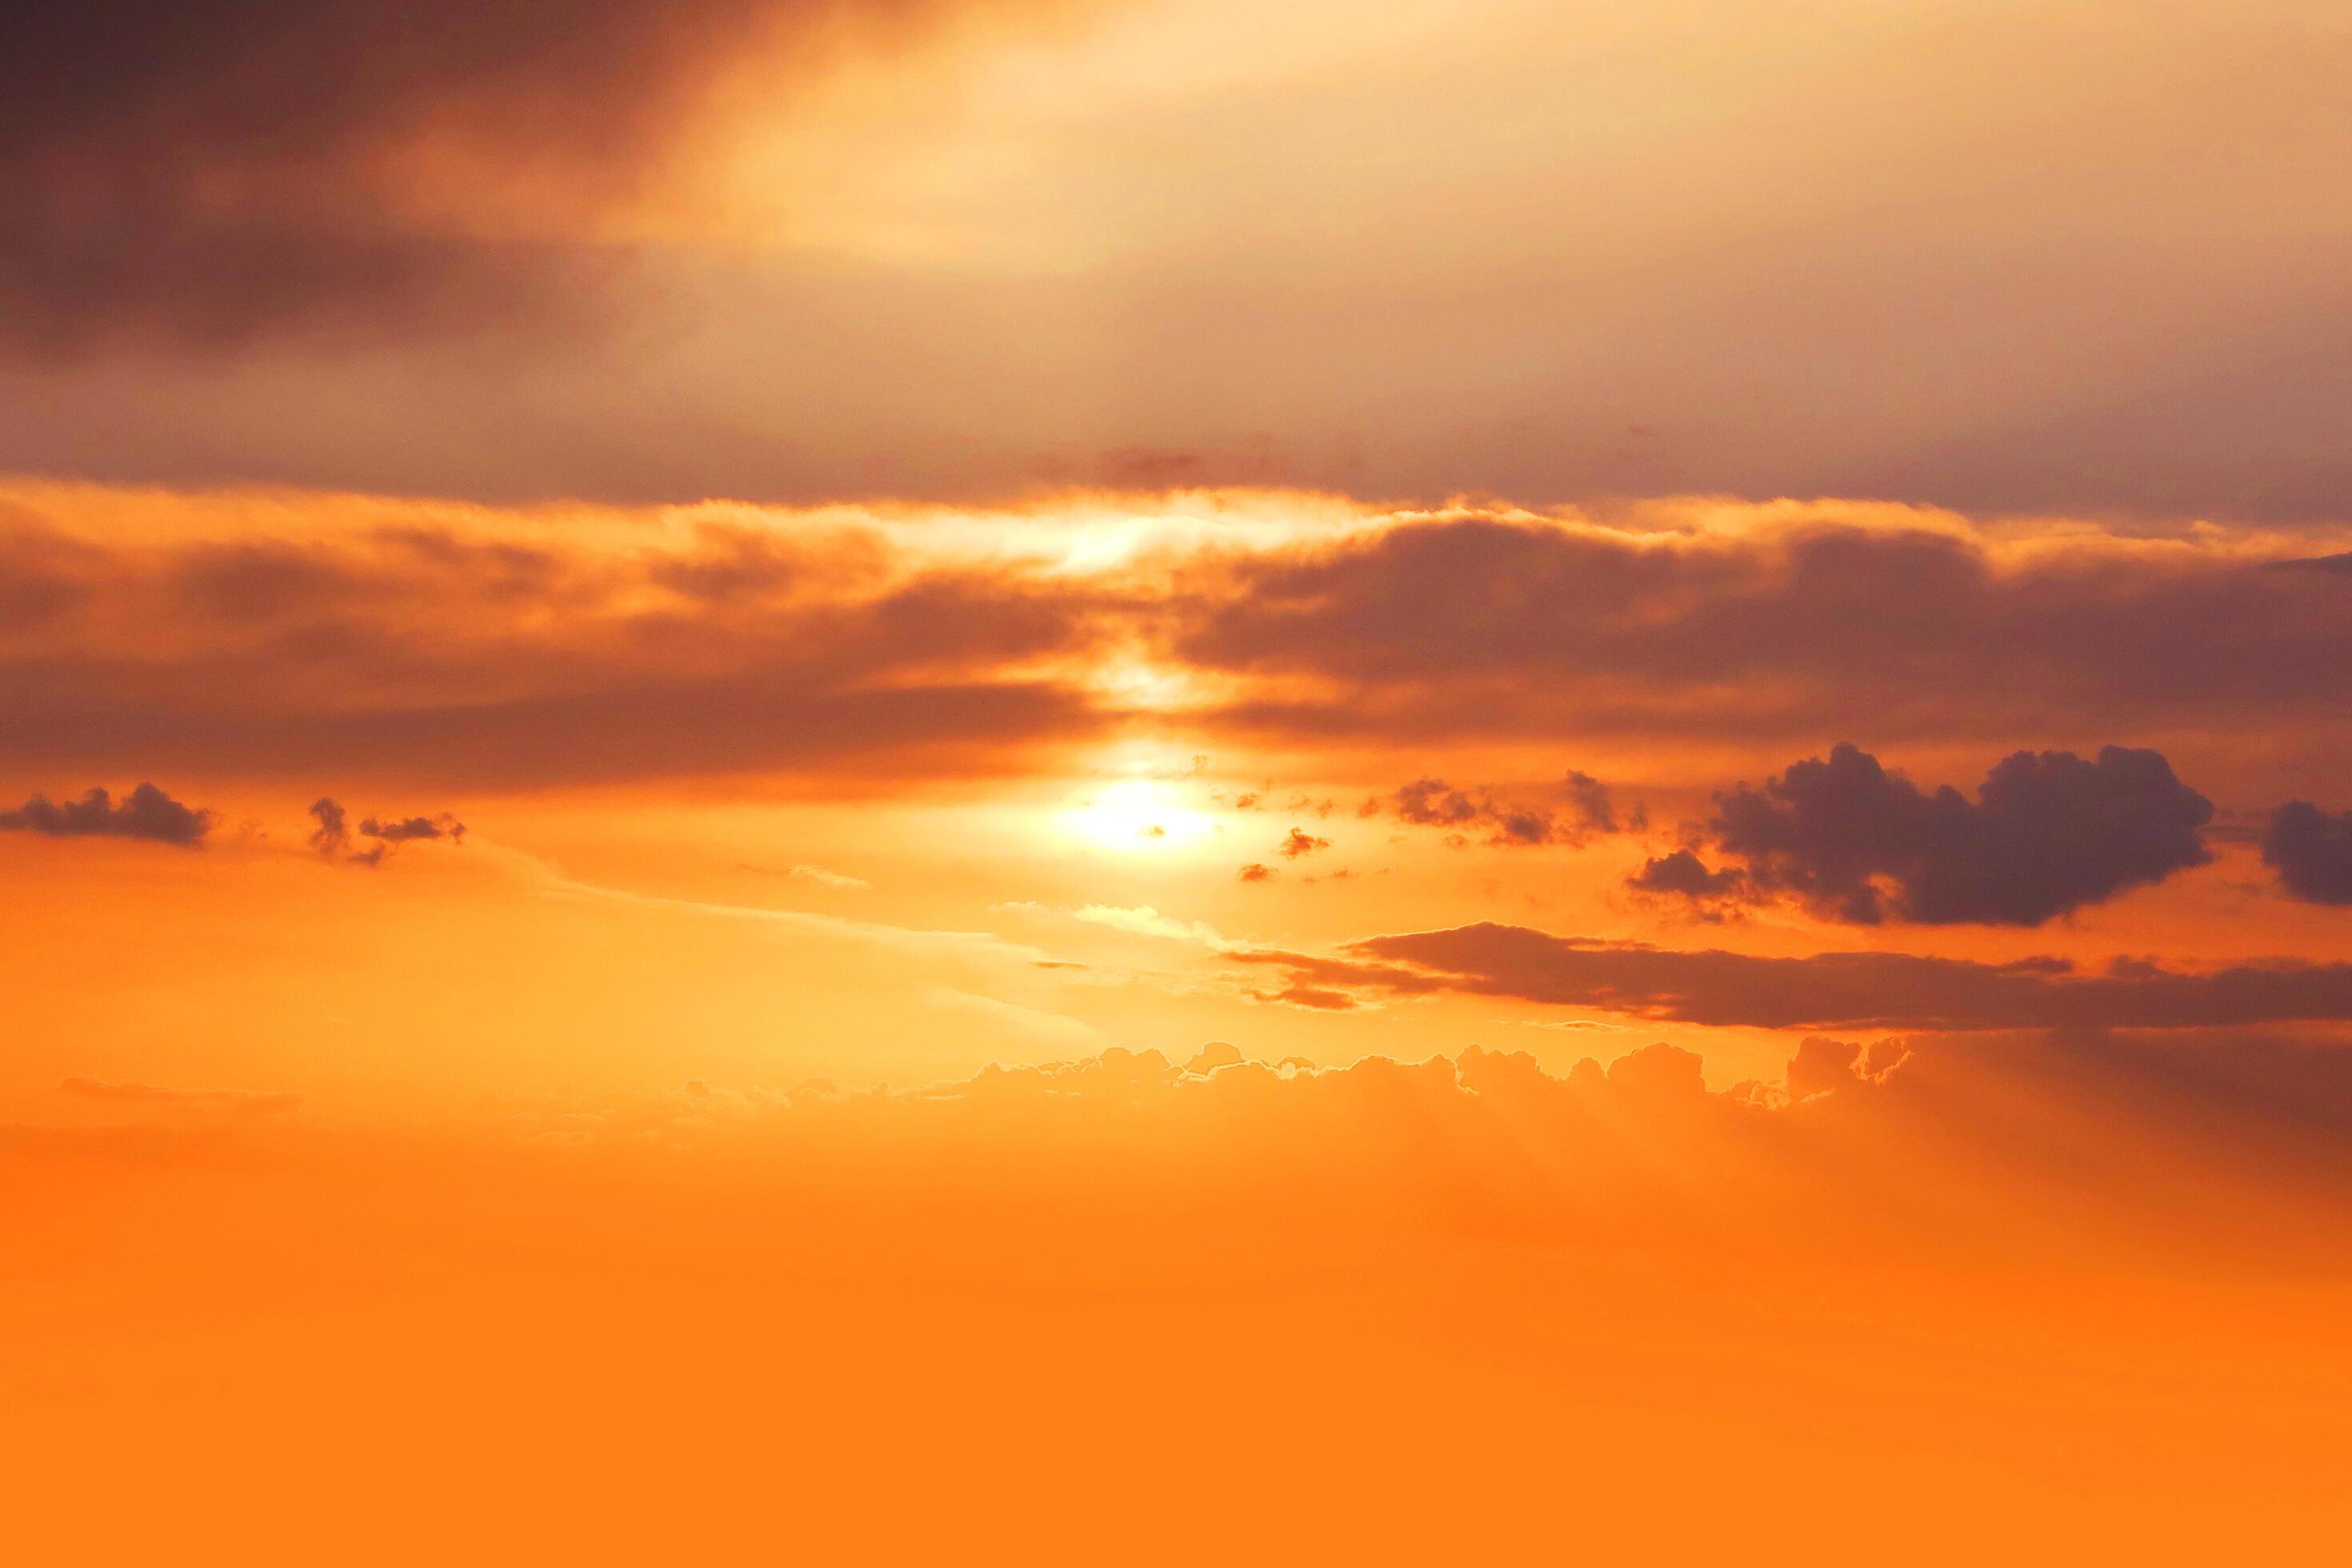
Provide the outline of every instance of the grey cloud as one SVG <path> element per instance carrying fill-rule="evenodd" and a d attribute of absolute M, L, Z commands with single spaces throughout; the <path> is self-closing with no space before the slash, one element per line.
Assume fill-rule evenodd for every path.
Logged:
<path fill-rule="evenodd" d="M 0 812 L 0 831 L 19 831 L 62 837 L 101 837 L 137 839 L 186 847 L 199 847 L 215 820 L 212 812 L 182 805 L 152 783 L 142 783 L 119 802 L 104 787 L 94 787 L 79 799 L 58 803 L 37 793 L 19 807 Z"/>

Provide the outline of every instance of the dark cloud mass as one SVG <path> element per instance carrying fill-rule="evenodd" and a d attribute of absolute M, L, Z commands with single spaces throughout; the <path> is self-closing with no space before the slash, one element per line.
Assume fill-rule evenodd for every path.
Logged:
<path fill-rule="evenodd" d="M 2352 905 L 2352 812 L 2331 815 L 2306 801 L 2294 801 L 2274 812 L 2262 842 L 2263 861 L 2276 870 L 2284 890 L 2296 899 L 2322 904 Z"/>
<path fill-rule="evenodd" d="M 1880 741 L 1979 739 L 1997 745 L 2058 730 L 2241 731 L 2336 718 L 2352 702 L 2352 580 L 2334 572 L 2277 570 L 2204 542 L 2147 543 L 2088 536 L 2022 553 L 1954 527 L 1859 525 L 1826 508 L 1766 527 L 1688 532 L 1574 526 L 1462 511 L 1361 537 L 1247 558 L 1202 591 L 1174 639 L 1185 657 L 1213 668 L 1332 682 L 1337 693 L 1310 700 L 1273 688 L 1227 709 L 1228 722 L 1251 732 L 1459 736 L 1615 734 L 1818 743 L 1843 731 Z"/>
<path fill-rule="evenodd" d="M 1885 952 L 1826 952 L 1802 957 L 1765 957 L 1718 950 L 1673 950 L 1640 943 L 1560 937 L 1521 927 L 1483 923 L 1450 930 L 1378 937 L 1354 943 L 1347 959 L 1269 951 L 1234 953 L 1237 962 L 1279 967 L 1298 981 L 1328 989 L 1409 995 L 1451 991 L 1628 1014 L 1656 1020 L 1724 1027 L 1926 1029 L 1955 1031 L 2088 1027 L 2148 1029 L 2210 1028 L 2274 1024 L 2352 1022 L 2352 963 L 2270 960 L 2200 969 L 2168 967 L 2143 960 L 2119 960 L 2095 973 L 2056 956 L 1999 963 Z"/>
<path fill-rule="evenodd" d="M 587 212 L 626 195 L 692 121 L 700 95 L 745 54 L 793 63 L 824 53 L 825 26 L 855 22 L 877 37 L 935 7 L 929 0 L 543 0 L 487 7 L 455 0 L 207 0 L 196 5 L 142 0 L 39 0 L 10 13 L 11 89 L 0 111 L 0 334 L 52 353 L 124 334 L 213 346 L 319 321 L 394 335 L 430 322 L 475 326 L 546 301 L 560 285 L 593 281 L 586 247 L 485 239 L 414 209 L 401 162 L 431 156 L 428 197 L 510 181 Z"/>
<path fill-rule="evenodd" d="M 965 752 L 1013 760 L 1022 743 L 1082 733 L 1099 725 L 1083 689 L 1036 667 L 1090 645 L 1100 610 L 1087 592 L 980 571 L 925 570 L 885 557 L 866 537 L 755 529 L 756 547 L 786 563 L 708 599 L 701 567 L 740 563 L 748 547 L 741 530 L 703 529 L 674 546 L 634 534 L 616 548 L 472 536 L 420 522 L 320 529 L 317 542 L 89 543 L 0 518 L 0 595 L 55 606 L 37 618 L 0 625 L 0 759 L 43 768 L 165 766 L 289 778 L 358 777 L 434 789 L 843 765 L 860 756 L 903 772 Z"/>
<path fill-rule="evenodd" d="M 187 847 L 199 847 L 215 819 L 210 811 L 188 807 L 151 783 L 142 783 L 118 803 L 104 787 L 91 788 L 81 799 L 57 803 L 37 793 L 19 807 L 0 812 L 0 831 L 23 831 L 51 837 L 101 837 L 137 839 Z"/>
<path fill-rule="evenodd" d="M 1840 744 L 1828 758 L 1800 761 L 1757 790 L 1745 785 L 1718 797 L 1710 830 L 1724 854 L 1741 861 L 1746 886 L 1761 894 L 1792 894 L 1818 916 L 1848 923 L 1874 924 L 1889 917 L 1925 924 L 1982 923 L 2031 926 L 2210 859 L 2200 832 L 2212 816 L 2211 802 L 2179 781 L 2158 752 L 2108 746 L 2092 763 L 2068 752 L 2016 752 L 1991 768 L 1972 803 L 1948 785 L 1929 794 L 1852 744 Z M 1688 866 L 1658 872 L 1655 861 L 1643 874 L 1704 882 Z"/>

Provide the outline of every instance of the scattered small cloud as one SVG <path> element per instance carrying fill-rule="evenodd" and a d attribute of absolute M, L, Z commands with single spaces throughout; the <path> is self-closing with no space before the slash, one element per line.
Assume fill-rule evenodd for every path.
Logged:
<path fill-rule="evenodd" d="M 466 825 L 448 813 L 394 819 L 363 818 L 355 829 L 351 826 L 347 808 L 331 797 L 320 797 L 308 810 L 316 826 L 306 841 L 321 858 L 371 868 L 378 868 L 400 845 L 435 840 L 461 845 L 467 834 Z"/>
<path fill-rule="evenodd" d="M 1311 835 L 1297 827 L 1293 827 L 1276 851 L 1286 858 L 1294 860 L 1328 848 L 1331 843 L 1328 838 Z"/>

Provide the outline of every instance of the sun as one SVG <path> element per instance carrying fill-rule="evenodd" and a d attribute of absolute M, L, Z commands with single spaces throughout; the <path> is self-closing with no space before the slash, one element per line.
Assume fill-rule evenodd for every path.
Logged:
<path fill-rule="evenodd" d="M 1210 817 L 1185 803 L 1181 792 L 1168 781 L 1150 779 L 1126 779 L 1103 783 L 1087 791 L 1076 805 L 1063 814 L 1064 827 L 1074 836 L 1102 848 L 1144 852 L 1183 845 L 1213 830 Z"/>

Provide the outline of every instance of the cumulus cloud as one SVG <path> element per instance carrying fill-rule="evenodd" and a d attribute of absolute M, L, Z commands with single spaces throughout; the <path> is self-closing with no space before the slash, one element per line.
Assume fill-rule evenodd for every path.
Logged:
<path fill-rule="evenodd" d="M 1691 849 L 1681 848 L 1664 856 L 1652 857 L 1624 879 L 1627 887 L 1637 893 L 1653 898 L 1675 900 L 1709 919 L 1721 920 L 1735 908 L 1748 885 L 1740 871 L 1729 868 L 1711 868 Z"/>
<path fill-rule="evenodd" d="M 1740 862 L 1737 887 L 1685 853 L 1652 861 L 1634 876 L 1636 888 L 1706 899 L 1738 891 L 1792 896 L 1822 919 L 1874 925 L 1890 917 L 1921 924 L 1980 923 L 2032 926 L 2210 859 L 2200 831 L 2213 816 L 2211 802 L 2177 779 L 2162 754 L 2108 745 L 2091 762 L 2066 752 L 2016 752 L 1992 767 L 1971 802 L 1948 785 L 1928 793 L 1852 744 L 1840 744 L 1828 758 L 1796 763 L 1759 789 L 1744 785 L 1718 796 L 1708 829 L 1722 853 Z"/>
<path fill-rule="evenodd" d="M 2312 902 L 2336 905 L 2352 904 L 2352 812 L 2331 815 L 2306 801 L 2293 801 L 2276 809 L 2261 842 L 2263 861 L 2277 872 L 2282 886 L 2294 898 Z"/>
<path fill-rule="evenodd" d="M 1331 843 L 1328 838 L 1309 834 L 1294 826 L 1276 851 L 1286 859 L 1296 859 L 1328 848 Z"/>
<path fill-rule="evenodd" d="M 124 798 L 117 802 L 104 787 L 94 787 L 79 799 L 58 803 L 37 793 L 20 806 L 0 812 L 0 831 L 30 832 L 50 837 L 101 837 L 128 838 L 198 848 L 215 820 L 212 812 L 182 805 L 152 783 L 141 783 Z"/>
<path fill-rule="evenodd" d="M 1839 1207 L 1910 1202 L 1903 1174 L 1959 1156 L 1973 1191 L 1987 1174 L 2063 1180 L 2128 1148 L 2146 1161 L 2158 1146 L 2257 1164 L 2291 1147 L 2302 1163 L 2295 1180 L 2352 1180 L 2342 1140 L 2352 1129 L 2352 1046 L 2242 1034 L 2213 1039 L 2095 1030 L 1804 1039 L 1780 1078 L 1710 1086 L 1701 1056 L 1665 1041 L 1550 1070 L 1528 1054 L 1476 1048 L 1409 1063 L 1377 1055 L 1328 1068 L 1294 1056 L 1272 1063 L 1220 1041 L 1179 1064 L 1159 1051 L 1114 1047 L 1077 1059 L 996 1067 L 916 1089 L 853 1093 L 709 1090 L 618 1103 L 593 1118 L 565 1117 L 564 1131 L 633 1142 L 667 1126 L 711 1135 L 788 1129 L 796 1150 L 831 1131 L 929 1141 L 1016 1139 L 1027 1160 L 1077 1147 L 1097 1160 L 1108 1131 L 1126 1148 L 1185 1148 L 1188 1183 L 1214 1163 L 1297 1184 L 1312 1165 L 1352 1172 L 1344 1194 L 1381 1205 L 1394 1189 L 1358 1184 L 1377 1169 L 1454 1191 L 1470 1183 L 1484 1202 L 1622 1205 L 1670 1172 L 1688 1178 L 1687 1200 L 1712 1214 L 1787 1195 L 1786 1180 L 1819 1177 L 1815 1200 Z M 2191 1173 L 2155 1163 L 2137 1171 L 2134 1189 Z M 1564 1184 L 1535 1178 L 1545 1169 L 1591 1177 Z M 1874 1152 L 1865 1172 L 1852 1163 L 1857 1146 Z"/>

